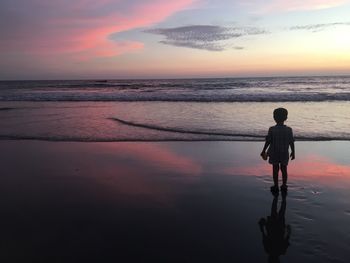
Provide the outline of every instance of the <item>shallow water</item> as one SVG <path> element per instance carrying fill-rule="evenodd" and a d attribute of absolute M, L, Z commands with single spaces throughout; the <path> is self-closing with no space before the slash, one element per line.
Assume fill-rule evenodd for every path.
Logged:
<path fill-rule="evenodd" d="M 338 101 L 324 102 L 270 102 L 237 102 L 233 103 L 177 102 L 0 102 L 0 117 L 1 121 L 0 132 L 0 139 L 39 139 L 59 141 L 128 141 L 198 140 L 262 140 L 266 134 L 269 127 L 273 125 L 272 112 L 274 108 L 283 106 L 289 110 L 289 118 L 286 123 L 293 128 L 296 138 L 303 140 L 350 140 L 350 101 Z M 115 119 L 121 119 L 123 123 Z"/>
<path fill-rule="evenodd" d="M 0 164 L 2 175 L 0 179 L 0 228 L 1 236 L 0 259 L 5 262 L 62 262 L 237 262 L 268 262 L 268 254 L 264 248 L 263 238 L 258 222 L 263 218 L 270 221 L 274 198 L 269 191 L 271 184 L 270 166 L 258 157 L 263 143 L 253 142 L 185 142 L 159 143 L 89 143 L 20 141 L 1 141 Z M 347 262 L 350 255 L 350 228 L 348 223 L 350 214 L 349 191 L 350 183 L 349 142 L 296 142 L 297 159 L 289 164 L 289 189 L 286 198 L 283 230 L 289 225 L 291 231 L 285 255 L 280 255 L 281 262 Z M 282 205 L 282 196 L 278 195 L 277 213 Z M 277 229 L 281 230 L 281 221 L 276 221 Z M 265 238 L 265 246 L 273 235 Z M 281 251 L 280 247 L 271 251 Z"/>

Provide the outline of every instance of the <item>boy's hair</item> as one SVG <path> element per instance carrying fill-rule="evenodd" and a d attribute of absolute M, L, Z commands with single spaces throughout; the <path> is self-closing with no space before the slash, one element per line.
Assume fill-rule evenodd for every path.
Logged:
<path fill-rule="evenodd" d="M 288 113 L 287 109 L 283 108 L 278 108 L 274 110 L 273 114 L 274 120 L 278 123 L 283 122 L 287 120 Z"/>

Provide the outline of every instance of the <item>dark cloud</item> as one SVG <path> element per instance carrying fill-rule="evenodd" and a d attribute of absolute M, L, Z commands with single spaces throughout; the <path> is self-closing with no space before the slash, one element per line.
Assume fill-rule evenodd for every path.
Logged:
<path fill-rule="evenodd" d="M 318 32 L 324 30 L 328 28 L 339 26 L 350 26 L 350 22 L 335 22 L 333 23 L 329 23 L 313 24 L 298 26 L 294 26 L 289 28 L 289 30 L 306 30 L 314 32 Z"/>
<path fill-rule="evenodd" d="M 181 47 L 185 47 L 197 49 L 201 49 L 211 51 L 221 51 L 225 50 L 225 49 L 224 45 L 217 43 L 210 42 L 192 41 L 188 41 L 168 40 L 162 40 L 164 41 L 160 41 L 159 43 Z"/>
<path fill-rule="evenodd" d="M 256 35 L 269 33 L 262 29 L 254 27 L 227 27 L 208 25 L 192 25 L 188 26 L 169 28 L 158 28 L 146 30 L 145 32 L 164 36 L 166 39 L 159 42 L 161 43 L 169 45 L 185 47 L 197 49 L 204 49 L 210 51 L 221 51 L 226 49 L 230 46 L 227 43 L 227 41 L 249 35 Z M 243 47 L 234 47 L 234 49 L 243 49 Z"/>

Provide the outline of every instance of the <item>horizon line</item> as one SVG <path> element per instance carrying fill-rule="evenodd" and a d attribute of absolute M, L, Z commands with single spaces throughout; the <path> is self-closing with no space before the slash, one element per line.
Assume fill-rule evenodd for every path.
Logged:
<path fill-rule="evenodd" d="M 322 74 L 316 75 L 318 74 L 302 75 L 279 75 L 257 76 L 226 76 L 208 77 L 204 77 L 199 76 L 195 77 L 142 77 L 135 77 L 131 78 L 129 77 L 107 78 L 58 78 L 46 79 L 42 78 L 34 79 L 0 79 L 0 82 L 23 81 L 81 81 L 85 80 L 100 81 L 107 80 L 105 81 L 114 80 L 175 80 L 198 79 L 247 79 L 252 78 L 250 79 L 259 78 L 295 78 L 326 77 L 350 77 L 350 73 L 348 74 Z"/>

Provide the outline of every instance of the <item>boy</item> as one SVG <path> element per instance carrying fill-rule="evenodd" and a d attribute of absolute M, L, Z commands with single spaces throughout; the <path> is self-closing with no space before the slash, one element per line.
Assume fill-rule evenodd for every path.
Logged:
<path fill-rule="evenodd" d="M 291 155 L 290 153 L 291 160 L 295 160 L 295 154 L 294 139 L 292 129 L 283 123 L 287 120 L 288 112 L 285 108 L 278 108 L 274 110 L 273 115 L 276 125 L 269 128 L 268 134 L 266 137 L 265 144 L 261 153 L 262 158 L 266 160 L 269 155 L 269 163 L 273 165 L 273 176 L 274 186 L 270 187 L 273 193 L 278 192 L 278 176 L 279 170 L 281 170 L 282 176 L 282 182 L 281 191 L 287 191 L 287 167 L 289 159 L 289 145 L 291 149 Z M 267 147 L 268 149 L 266 154 Z"/>

